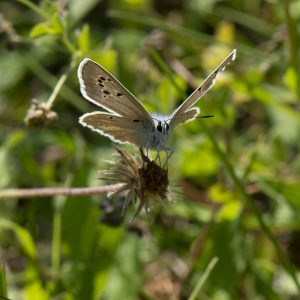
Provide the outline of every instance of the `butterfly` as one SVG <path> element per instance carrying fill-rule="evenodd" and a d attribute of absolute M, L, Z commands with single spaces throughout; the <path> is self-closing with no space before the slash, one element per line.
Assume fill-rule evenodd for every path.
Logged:
<path fill-rule="evenodd" d="M 167 143 L 174 129 L 179 125 L 195 119 L 200 114 L 200 109 L 194 106 L 197 102 L 214 84 L 218 76 L 236 57 L 236 49 L 234 49 L 224 60 L 204 81 L 170 116 L 163 117 L 159 116 L 151 116 L 137 98 L 132 94 L 111 74 L 100 65 L 86 57 L 80 64 L 78 70 L 78 76 L 80 84 L 80 89 L 84 98 L 98 106 L 105 109 L 107 112 L 99 111 L 84 114 L 79 119 L 79 123 L 101 134 L 110 138 L 113 142 L 124 143 L 131 143 L 143 148 L 167 151 Z"/>

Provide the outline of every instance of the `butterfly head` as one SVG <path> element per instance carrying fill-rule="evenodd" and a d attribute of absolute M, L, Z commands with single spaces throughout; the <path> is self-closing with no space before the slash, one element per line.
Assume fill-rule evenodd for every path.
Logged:
<path fill-rule="evenodd" d="M 163 121 L 157 120 L 156 129 L 158 132 L 163 134 L 167 135 L 169 131 L 169 125 L 167 121 Z"/>

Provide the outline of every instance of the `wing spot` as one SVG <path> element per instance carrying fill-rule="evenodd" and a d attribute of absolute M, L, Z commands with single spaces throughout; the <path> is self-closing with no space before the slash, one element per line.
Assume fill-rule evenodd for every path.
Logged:
<path fill-rule="evenodd" d="M 123 96 L 123 94 L 119 92 L 116 93 L 116 94 L 118 97 Z"/>
<path fill-rule="evenodd" d="M 104 87 L 104 85 L 100 82 L 98 80 L 98 84 L 97 82 L 98 86 L 105 88 Z"/>
<path fill-rule="evenodd" d="M 107 95 L 110 95 L 110 92 L 106 90 L 103 90 L 103 93 Z"/>
<path fill-rule="evenodd" d="M 111 116 L 109 116 L 109 119 L 113 120 L 114 118 Z"/>
<path fill-rule="evenodd" d="M 200 92 L 202 91 L 202 87 L 201 85 L 198 89 L 199 93 Z"/>
<path fill-rule="evenodd" d="M 106 79 L 111 82 L 112 80 L 109 78 Z"/>
<path fill-rule="evenodd" d="M 137 119 L 133 120 L 133 122 L 139 122 L 139 120 L 135 120 Z"/>
<path fill-rule="evenodd" d="M 107 79 L 105 77 L 101 76 L 100 76 L 98 80 L 101 79 L 99 80 L 105 81 Z"/>

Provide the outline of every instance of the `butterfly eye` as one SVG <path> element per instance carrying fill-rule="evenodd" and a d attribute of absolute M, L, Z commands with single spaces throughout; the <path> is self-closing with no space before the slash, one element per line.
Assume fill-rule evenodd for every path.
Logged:
<path fill-rule="evenodd" d="M 164 123 L 167 125 L 165 125 L 167 133 L 169 130 L 169 124 L 168 123 Z"/>
<path fill-rule="evenodd" d="M 160 121 L 159 121 L 157 126 L 157 130 L 160 132 L 162 132 L 162 126 Z"/>

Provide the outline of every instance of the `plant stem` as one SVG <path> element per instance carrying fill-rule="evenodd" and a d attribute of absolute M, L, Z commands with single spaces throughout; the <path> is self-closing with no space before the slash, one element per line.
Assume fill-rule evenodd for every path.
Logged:
<path fill-rule="evenodd" d="M 25 58 L 24 61 L 29 70 L 30 70 L 47 85 L 52 88 L 54 88 L 57 83 L 57 78 L 47 71 L 47 69 L 43 67 L 43 66 L 34 56 L 29 53 L 27 53 Z M 61 86 L 61 96 L 62 98 L 70 103 L 79 110 L 82 111 L 86 111 L 86 105 L 80 96 L 76 93 L 70 88 L 66 85 Z"/>
<path fill-rule="evenodd" d="M 200 121 L 201 125 L 214 147 L 218 155 L 222 161 L 226 169 L 234 183 L 236 187 L 247 203 L 251 208 L 259 223 L 260 227 L 265 234 L 271 242 L 280 261 L 285 269 L 290 275 L 293 279 L 299 291 L 300 291 L 300 285 L 297 278 L 296 273 L 292 265 L 289 260 L 285 255 L 279 245 L 275 237 L 269 227 L 265 223 L 261 215 L 259 210 L 255 204 L 252 198 L 248 195 L 242 182 L 237 176 L 231 163 L 225 153 L 221 149 L 215 139 L 211 131 L 203 121 Z"/>
<path fill-rule="evenodd" d="M 59 195 L 74 196 L 82 196 L 95 195 L 103 193 L 112 192 L 116 191 L 120 186 L 120 184 L 116 184 L 114 185 L 109 185 L 97 187 L 79 188 L 43 188 L 21 189 L 6 189 L 0 190 L 0 198 L 21 198 L 42 197 L 55 196 Z"/>
<path fill-rule="evenodd" d="M 73 55 L 75 54 L 77 50 L 76 48 L 69 39 L 66 33 L 63 33 L 61 37 L 61 40 L 64 45 L 69 52 Z"/>
<path fill-rule="evenodd" d="M 173 85 L 176 89 L 179 94 L 184 97 L 185 95 L 184 91 L 176 82 L 174 75 L 168 66 L 159 55 L 153 48 L 148 48 L 148 50 L 153 59 L 158 65 L 161 69 L 166 74 Z"/>
<path fill-rule="evenodd" d="M 293 68 L 297 79 L 297 85 L 296 83 L 298 99 L 299 97 L 300 99 L 300 84 L 299 67 L 299 63 L 298 48 L 299 44 L 298 35 L 298 26 L 294 19 L 292 17 L 290 13 L 290 0 L 285 0 L 283 2 L 286 20 L 288 30 L 288 34 L 290 47 L 290 56 L 292 68 Z"/>
<path fill-rule="evenodd" d="M 67 74 L 65 73 L 64 72 L 58 81 L 53 91 L 46 104 L 49 109 L 51 108 L 58 94 L 67 78 Z"/>
<path fill-rule="evenodd" d="M 37 5 L 28 0 L 18 0 L 18 2 L 19 2 L 33 10 L 35 12 L 43 18 L 47 20 L 48 20 L 48 15 L 41 10 Z"/>
<path fill-rule="evenodd" d="M 118 10 L 109 10 L 109 16 L 113 18 L 118 19 L 124 20 L 139 24 L 153 28 L 158 28 L 176 36 L 181 36 L 187 39 L 192 39 L 196 46 L 200 41 L 200 43 L 211 44 L 215 44 L 217 43 L 228 46 L 232 49 L 233 45 L 231 44 L 216 40 L 216 38 L 204 33 L 187 28 L 173 24 L 162 19 L 145 16 Z M 243 43 L 234 42 L 234 48 L 238 49 L 240 53 L 246 54 L 250 57 L 254 57 L 262 61 L 267 58 L 269 54 L 246 45 Z"/>
<path fill-rule="evenodd" d="M 53 272 L 59 272 L 61 263 L 61 244 L 62 216 L 62 210 L 56 208 L 54 213 L 53 222 L 52 246 L 51 257 L 51 263 Z"/>
<path fill-rule="evenodd" d="M 210 262 L 205 270 L 203 274 L 200 278 L 197 284 L 192 293 L 189 297 L 188 300 L 192 300 L 196 299 L 196 298 L 205 282 L 207 279 L 212 270 L 218 261 L 218 257 L 214 257 Z"/>

